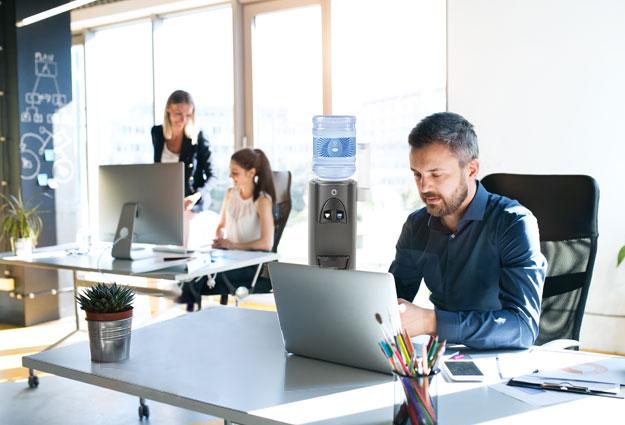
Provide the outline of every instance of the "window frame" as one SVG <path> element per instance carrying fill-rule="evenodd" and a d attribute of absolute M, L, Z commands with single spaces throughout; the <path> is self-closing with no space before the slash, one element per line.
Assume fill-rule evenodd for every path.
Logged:
<path fill-rule="evenodd" d="M 257 15 L 316 5 L 321 6 L 321 32 L 322 38 L 321 42 L 322 56 L 322 91 L 323 113 L 327 115 L 332 114 L 331 81 L 330 20 L 330 0 L 270 0 L 261 2 L 248 3 L 243 6 L 243 63 L 244 85 L 243 92 L 245 132 L 243 138 L 235 148 L 254 147 L 253 114 L 253 84 L 252 77 L 253 73 L 252 52 L 252 30 L 253 20 Z"/>

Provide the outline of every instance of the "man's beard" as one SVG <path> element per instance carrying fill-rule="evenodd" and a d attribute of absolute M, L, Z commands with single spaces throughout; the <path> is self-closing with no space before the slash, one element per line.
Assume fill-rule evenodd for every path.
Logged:
<path fill-rule="evenodd" d="M 437 217 L 443 217 L 452 214 L 458 210 L 466 198 L 468 193 L 468 184 L 462 179 L 460 183 L 452 195 L 447 199 L 435 192 L 427 192 L 421 194 L 421 198 L 426 205 L 427 210 L 430 215 Z M 441 203 L 437 205 L 429 205 L 425 200 L 430 197 L 437 197 L 441 199 Z"/>

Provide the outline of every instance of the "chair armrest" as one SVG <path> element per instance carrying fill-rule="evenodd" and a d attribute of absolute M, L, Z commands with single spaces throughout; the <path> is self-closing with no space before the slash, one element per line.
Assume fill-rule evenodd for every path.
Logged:
<path fill-rule="evenodd" d="M 550 341 L 542 345 L 541 348 L 549 349 L 554 350 L 568 349 L 573 348 L 580 347 L 580 342 L 575 340 L 569 339 L 559 339 Z"/>

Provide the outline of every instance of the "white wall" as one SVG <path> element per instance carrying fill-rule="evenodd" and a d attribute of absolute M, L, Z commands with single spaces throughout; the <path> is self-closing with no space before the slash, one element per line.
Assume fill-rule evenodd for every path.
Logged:
<path fill-rule="evenodd" d="M 599 248 L 581 335 L 583 348 L 625 353 L 625 267 L 615 268 L 617 250 L 625 241 L 625 0 L 448 0 L 448 109 L 463 115 L 475 125 L 480 141 L 482 176 L 495 172 L 539 173 L 576 173 L 592 175 L 598 181 L 601 192 L 599 219 Z"/>

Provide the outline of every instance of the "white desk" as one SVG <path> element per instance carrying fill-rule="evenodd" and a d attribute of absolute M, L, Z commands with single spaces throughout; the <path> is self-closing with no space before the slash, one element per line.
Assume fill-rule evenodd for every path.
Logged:
<path fill-rule="evenodd" d="M 178 260 L 174 262 L 143 260 L 136 261 L 118 260 L 113 259 L 110 254 L 110 248 L 96 248 L 85 254 L 71 254 L 74 245 L 70 244 L 61 246 L 49 247 L 36 250 L 30 257 L 0 256 L 0 264 L 51 269 L 65 269 L 73 271 L 73 299 L 77 294 L 77 271 L 96 272 L 180 281 L 190 280 L 196 277 L 240 268 L 254 265 L 258 265 L 255 280 L 263 263 L 278 260 L 278 254 L 270 252 L 254 251 L 243 251 L 211 250 L 211 261 L 204 266 L 190 273 L 186 271 L 185 260 Z M 50 349 L 60 344 L 80 329 L 79 317 L 77 304 L 74 300 L 75 330 L 66 335 L 45 349 Z M 30 369 L 29 386 L 34 387 L 38 386 L 38 380 Z M 181 256 L 176 254 L 165 254 L 172 257 Z"/>
<path fill-rule="evenodd" d="M 276 313 L 223 307 L 215 307 L 136 330 L 132 336 L 130 360 L 119 363 L 99 364 L 90 362 L 89 348 L 86 342 L 23 357 L 24 366 L 79 381 L 216 416 L 241 424 L 282 424 L 289 423 L 323 425 L 376 424 L 391 424 L 393 391 L 391 376 L 285 354 Z M 621 421 L 625 411 L 625 400 L 581 395 L 576 401 L 538 409 L 500 393 L 484 385 L 441 383 L 439 394 L 439 419 L 442 424 L 503 423 L 597 423 L 597 413 L 604 421 Z M 494 357 L 494 353 L 483 355 Z"/>
<path fill-rule="evenodd" d="M 110 254 L 110 248 L 95 248 L 85 254 L 70 254 L 72 245 L 49 247 L 38 250 L 30 257 L 19 257 L 8 255 L 0 257 L 0 264 L 52 269 L 65 269 L 74 271 L 97 272 L 145 277 L 180 281 L 189 280 L 199 276 L 207 275 L 254 265 L 260 265 L 264 263 L 277 260 L 279 256 L 275 253 L 259 251 L 241 251 L 211 250 L 211 262 L 207 262 L 205 266 L 191 273 L 187 273 L 185 265 L 186 260 L 166 261 L 151 259 L 145 259 L 136 261 L 120 260 L 113 259 Z M 159 254 L 168 257 L 178 257 L 182 254 Z M 198 252 L 197 256 L 204 256 Z"/>

